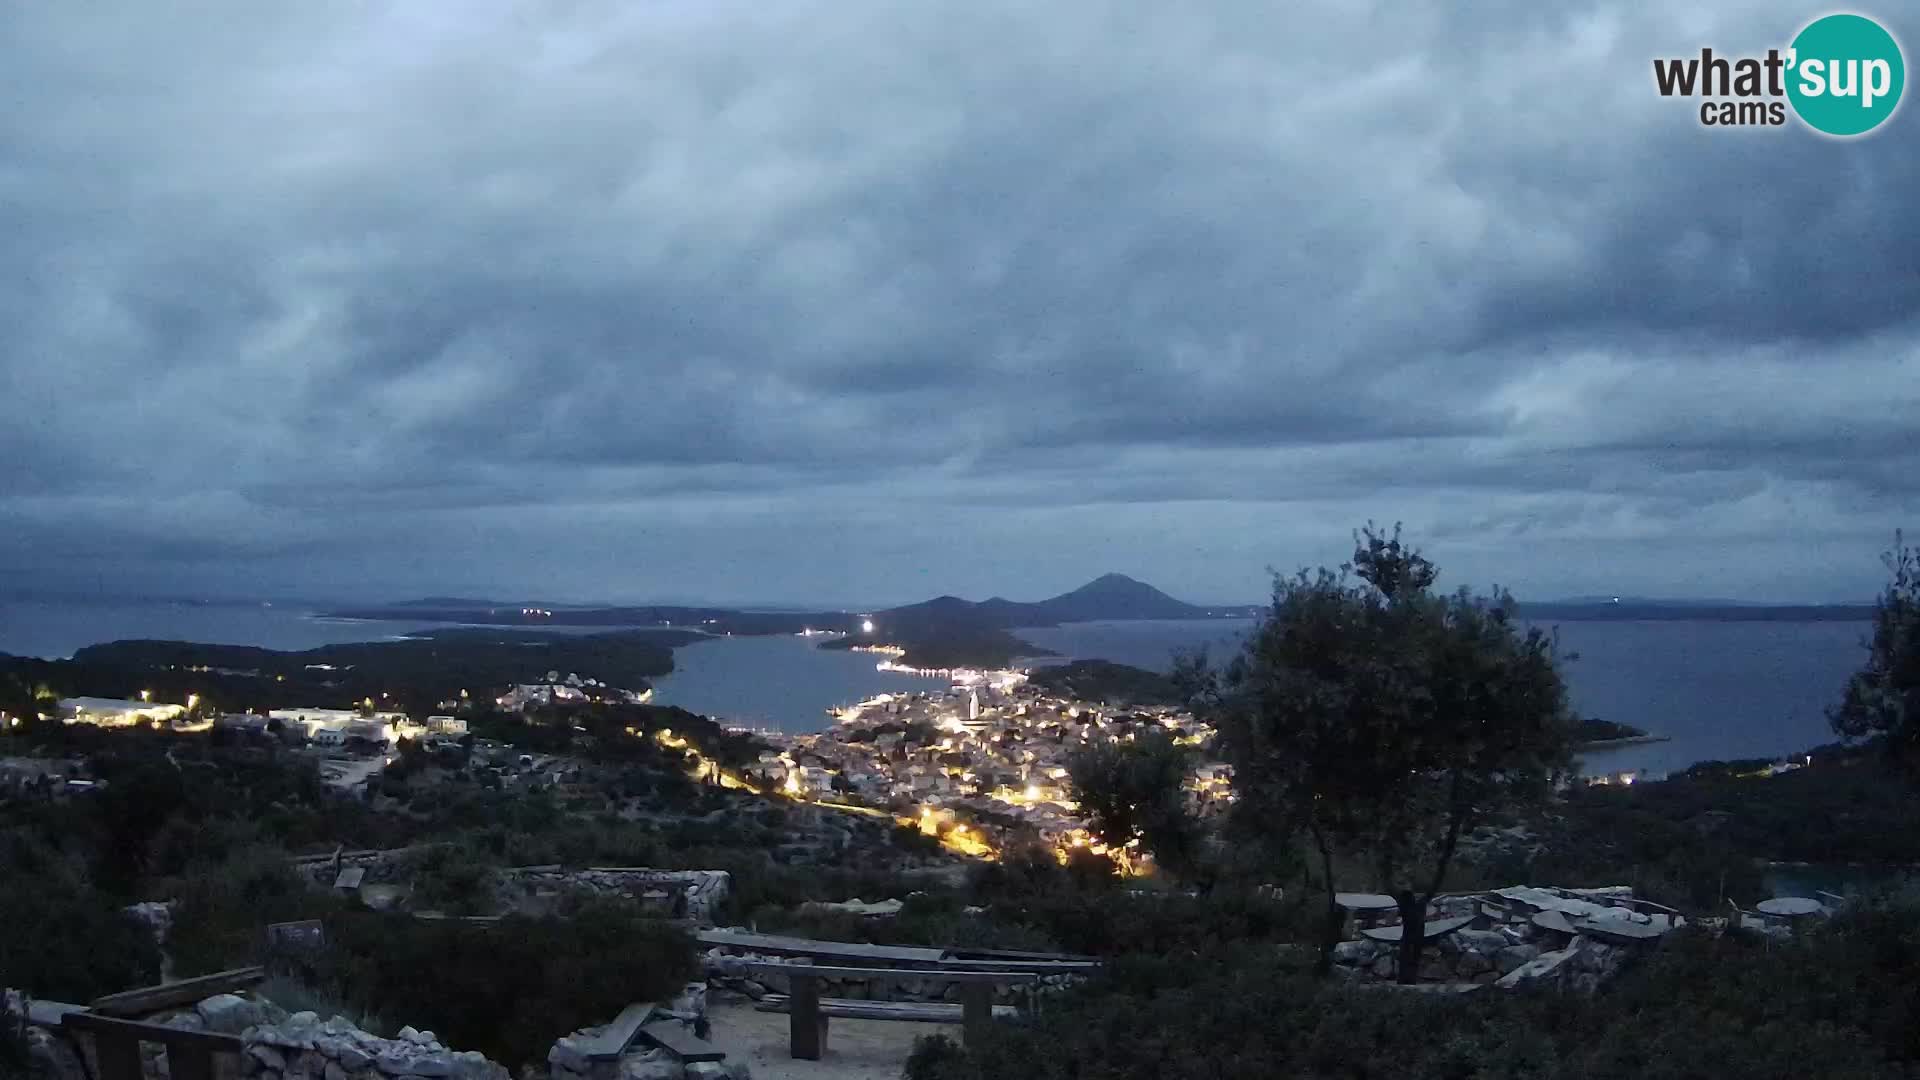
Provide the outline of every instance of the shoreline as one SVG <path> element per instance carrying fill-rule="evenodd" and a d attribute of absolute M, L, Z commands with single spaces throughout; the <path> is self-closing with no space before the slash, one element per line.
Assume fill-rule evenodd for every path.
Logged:
<path fill-rule="evenodd" d="M 1575 753 L 1607 750 L 1632 746 L 1670 742 L 1672 736 L 1649 734 L 1612 739 L 1599 740 L 1577 744 L 1574 748 Z"/>

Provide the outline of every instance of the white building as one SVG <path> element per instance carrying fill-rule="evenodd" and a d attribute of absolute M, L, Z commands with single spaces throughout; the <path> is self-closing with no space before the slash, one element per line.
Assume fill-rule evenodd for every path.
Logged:
<path fill-rule="evenodd" d="M 396 712 L 376 713 L 369 717 L 350 709 L 296 708 L 271 710 L 268 715 L 291 727 L 297 726 L 310 741 L 325 745 L 338 745 L 352 736 L 390 745 L 397 743 L 399 736 L 395 729 L 410 723 L 405 713 Z M 331 742 L 318 737 L 323 732 L 338 732 L 338 742 Z"/>
<path fill-rule="evenodd" d="M 467 734 L 468 726 L 466 719 L 448 715 L 435 715 L 427 717 L 426 726 L 428 731 L 435 734 L 457 736 Z"/>
<path fill-rule="evenodd" d="M 127 726 L 142 722 L 163 723 L 184 715 L 187 710 L 183 705 L 154 703 L 134 700 L 78 697 L 60 700 L 58 704 L 63 721 L 70 724 L 81 723 L 107 727 Z"/>

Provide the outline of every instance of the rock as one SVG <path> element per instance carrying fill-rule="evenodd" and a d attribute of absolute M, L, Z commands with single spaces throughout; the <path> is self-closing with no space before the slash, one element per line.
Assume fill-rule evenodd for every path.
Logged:
<path fill-rule="evenodd" d="M 707 1061 L 692 1063 L 686 1066 L 684 1072 L 686 1080 L 730 1080 L 730 1074 L 725 1065 L 720 1062 Z"/>
<path fill-rule="evenodd" d="M 291 1014 L 284 1022 L 286 1026 L 300 1028 L 311 1027 L 320 1023 L 317 1013 L 310 1011 L 299 1011 Z"/>
<path fill-rule="evenodd" d="M 265 1018 L 264 1011 L 260 1005 L 232 994 L 220 994 L 204 999 L 196 1005 L 196 1012 L 208 1030 L 225 1034 L 239 1034 L 249 1027 L 262 1023 Z"/>
<path fill-rule="evenodd" d="M 747 1062 L 743 1060 L 729 1061 L 725 1063 L 727 1075 L 733 1080 L 751 1080 L 751 1072 Z"/>
<path fill-rule="evenodd" d="M 456 1064 L 450 1054 L 440 1052 L 419 1056 L 408 1062 L 404 1075 L 413 1075 L 427 1077 L 450 1077 L 456 1073 Z"/>
<path fill-rule="evenodd" d="M 1539 947 L 1531 944 L 1517 944 L 1500 949 L 1494 956 L 1495 964 L 1502 975 L 1507 974 L 1539 957 L 1540 953 Z"/>
<path fill-rule="evenodd" d="M 286 1067 L 285 1057 L 278 1049 L 269 1045 L 256 1043 L 248 1047 L 247 1053 L 263 1067 L 277 1071 L 283 1071 Z"/>
<path fill-rule="evenodd" d="M 590 1063 L 584 1051 L 570 1037 L 563 1037 L 555 1042 L 551 1048 L 547 1058 L 548 1063 L 556 1067 L 583 1073 L 588 1071 Z"/>
<path fill-rule="evenodd" d="M 1473 950 L 1466 950 L 1460 954 L 1456 967 L 1457 974 L 1470 978 L 1494 969 L 1494 964 L 1487 954 Z"/>
<path fill-rule="evenodd" d="M 350 1070 L 361 1070 L 373 1065 L 374 1061 L 373 1057 L 355 1045 L 348 1043 L 341 1046 L 337 1052 L 336 1059 L 346 1068 Z"/>
<path fill-rule="evenodd" d="M 1462 951 L 1476 951 L 1486 953 L 1490 955 L 1511 944 L 1506 936 L 1497 931 L 1462 929 L 1449 936 L 1455 939 L 1457 944 Z"/>
<path fill-rule="evenodd" d="M 325 1066 L 322 1080 L 348 1080 L 349 1073 L 338 1061 L 328 1061 Z"/>
<path fill-rule="evenodd" d="M 1575 970 L 1582 973 L 1595 974 L 1609 973 L 1616 965 L 1618 949 L 1587 939 L 1576 939 L 1576 954 L 1574 965 Z"/>
<path fill-rule="evenodd" d="M 437 1040 L 435 1033 L 430 1030 L 424 1031 L 415 1031 L 410 1028 L 403 1029 L 402 1037 L 417 1045 L 428 1046 L 435 1044 Z M 407 1031 L 412 1031 L 411 1035 L 406 1034 Z"/>
<path fill-rule="evenodd" d="M 1373 962 L 1377 951 L 1373 941 L 1366 939 L 1359 939 L 1350 941 L 1342 941 L 1335 946 L 1333 951 L 1334 959 L 1339 963 L 1360 965 Z"/>
<path fill-rule="evenodd" d="M 465 1080 L 508 1080 L 508 1075 L 504 1067 L 492 1062 L 478 1051 L 463 1051 L 453 1055 L 457 1075 Z"/>
<path fill-rule="evenodd" d="M 30 1026 L 25 1030 L 28 1058 L 35 1075 L 43 1075 L 50 1080 L 89 1080 L 89 1072 L 81 1056 L 67 1040 L 40 1026 Z"/>
<path fill-rule="evenodd" d="M 757 1001 L 765 997 L 769 991 L 766 986 L 756 980 L 744 979 L 739 982 L 737 989 L 747 997 Z"/>
<path fill-rule="evenodd" d="M 1577 950 L 1570 948 L 1545 953 L 1500 978 L 1494 985 L 1503 988 L 1508 988 L 1557 979 L 1570 971 L 1570 964 Z"/>
<path fill-rule="evenodd" d="M 189 1030 L 206 1030 L 206 1022 L 197 1011 L 181 1011 L 150 1021 L 166 1026 Z"/>
<path fill-rule="evenodd" d="M 649 1052 L 623 1058 L 620 1064 L 620 1080 L 680 1080 L 686 1073 L 678 1060 L 664 1053 Z"/>
<path fill-rule="evenodd" d="M 1391 979 L 1396 976 L 1396 957 L 1390 952 L 1378 956 L 1374 961 L 1371 968 L 1372 973 L 1376 978 Z"/>

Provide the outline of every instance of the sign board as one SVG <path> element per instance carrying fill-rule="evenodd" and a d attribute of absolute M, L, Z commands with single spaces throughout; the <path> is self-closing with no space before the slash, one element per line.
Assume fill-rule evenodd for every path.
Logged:
<path fill-rule="evenodd" d="M 269 924 L 267 928 L 267 944 L 271 952 L 292 952 L 317 951 L 326 945 L 324 928 L 319 920 L 302 920 Z"/>

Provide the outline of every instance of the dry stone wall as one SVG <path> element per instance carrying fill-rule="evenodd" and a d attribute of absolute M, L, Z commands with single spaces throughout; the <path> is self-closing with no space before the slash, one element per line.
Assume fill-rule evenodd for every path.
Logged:
<path fill-rule="evenodd" d="M 221 1080 L 405 1080 L 410 1077 L 437 1080 L 509 1080 L 509 1070 L 475 1051 L 458 1051 L 444 1045 L 431 1033 L 403 1027 L 397 1038 L 385 1039 L 360 1029 L 341 1016 L 323 1021 L 313 1012 L 288 1013 L 263 998 L 220 993 L 191 1006 L 139 1018 L 145 1022 L 168 1027 L 235 1035 L 242 1041 L 242 1054 L 216 1056 L 216 1069 Z M 37 1008 L 22 995 L 9 990 L 6 1001 L 7 1015 L 47 1022 L 26 1024 L 25 1033 L 33 1068 L 50 1080 L 91 1080 L 101 1075 L 92 1037 L 69 1031 L 50 1020 L 61 1007 Z M 169 1067 L 159 1044 L 141 1043 L 143 1080 L 169 1080 Z"/>

